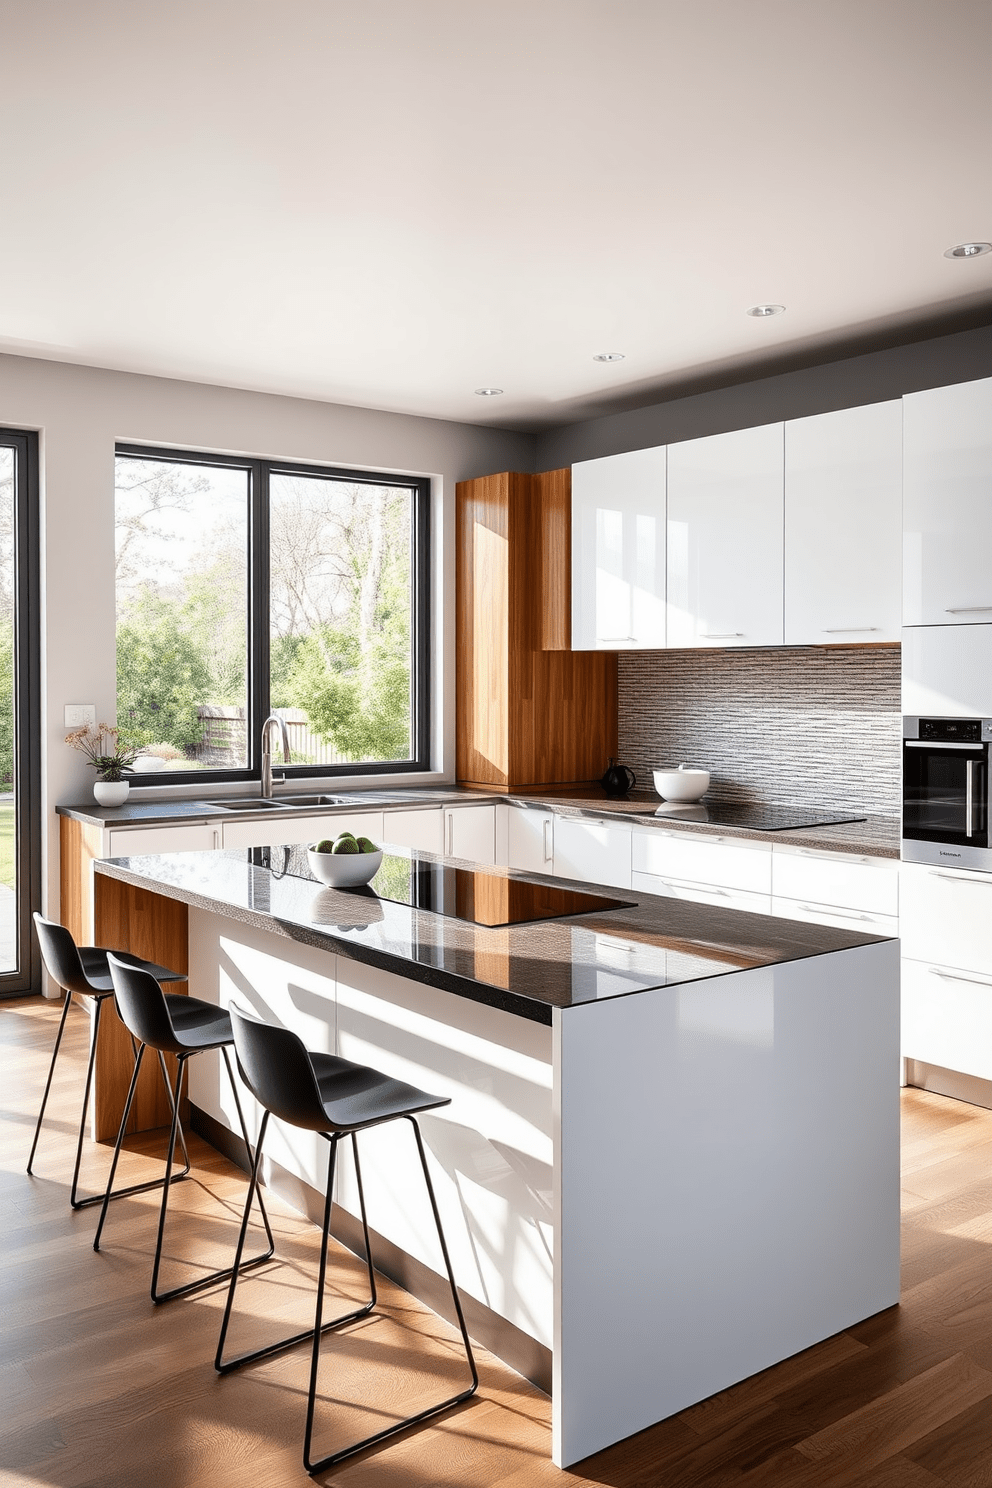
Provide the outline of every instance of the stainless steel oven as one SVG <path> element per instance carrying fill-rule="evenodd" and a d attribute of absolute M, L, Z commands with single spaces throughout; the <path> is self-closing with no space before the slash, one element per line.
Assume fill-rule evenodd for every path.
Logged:
<path fill-rule="evenodd" d="M 902 857 L 908 861 L 992 871 L 992 846 L 989 835 L 989 752 L 992 745 L 992 719 L 936 718 L 906 717 L 903 722 L 903 798 Z"/>

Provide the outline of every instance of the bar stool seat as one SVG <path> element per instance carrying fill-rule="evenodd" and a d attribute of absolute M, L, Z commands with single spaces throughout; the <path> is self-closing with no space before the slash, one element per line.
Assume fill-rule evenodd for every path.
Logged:
<path fill-rule="evenodd" d="M 475 1393 L 479 1379 L 448 1252 L 416 1114 L 450 1104 L 450 1098 L 435 1096 L 376 1070 L 335 1056 L 308 1051 L 294 1032 L 262 1022 L 232 1004 L 231 1015 L 237 1059 L 242 1078 L 263 1108 L 245 1210 L 214 1365 L 222 1375 L 310 1339 L 312 1347 L 303 1461 L 307 1473 L 315 1474 L 369 1447 L 457 1405 Z M 357 1143 L 358 1132 L 398 1119 L 408 1119 L 412 1127 L 472 1381 L 463 1391 L 316 1461 L 311 1458 L 321 1334 L 369 1315 L 378 1300 Z M 327 1176 L 314 1327 L 226 1361 L 223 1355 L 241 1264 L 253 1192 L 257 1187 L 264 1139 L 271 1114 L 296 1127 L 316 1132 L 329 1143 Z M 352 1142 L 371 1299 L 360 1307 L 327 1323 L 322 1322 L 336 1146 L 346 1135 Z"/>
<path fill-rule="evenodd" d="M 154 1048 L 163 1062 L 165 1053 L 175 1055 L 178 1065 L 174 1091 L 170 1091 L 173 1112 L 166 1171 L 171 1167 L 174 1156 L 183 1080 L 189 1058 L 198 1053 L 219 1049 L 225 1065 L 250 1163 L 251 1145 L 228 1053 L 233 1037 L 230 1016 L 216 1005 L 192 997 L 166 994 L 153 974 L 110 953 L 108 963 L 120 1016 L 137 1044 L 134 1070 L 114 1151 L 107 1190 L 92 1246 L 98 1252 L 110 1198 L 114 1198 L 113 1183 L 145 1049 Z M 150 1291 L 153 1302 L 160 1303 L 197 1291 L 231 1275 L 230 1266 L 162 1292 L 158 1287 L 170 1184 L 164 1184 Z M 244 1264 L 253 1266 L 271 1258 L 275 1244 L 262 1197 L 259 1192 L 259 1207 L 268 1242 L 268 1250 Z M 243 1235 L 252 1203 L 249 1196 Z"/>
<path fill-rule="evenodd" d="M 79 1170 L 103 1004 L 114 996 L 107 949 L 93 946 L 77 946 L 69 929 L 34 913 L 33 918 L 43 961 L 49 976 L 65 991 L 64 1003 L 27 1165 L 27 1174 L 33 1174 L 33 1164 L 59 1052 L 73 996 L 90 1000 L 94 1004 L 93 1023 L 70 1195 L 71 1208 L 78 1209 L 104 1202 L 106 1191 L 77 1198 Z M 127 964 L 150 972 L 160 982 L 186 981 L 186 974 L 172 971 L 126 952 L 117 952 L 118 957 Z M 162 1179 L 117 1191 L 115 1198 L 157 1187 Z M 185 1161 L 185 1169 L 169 1178 L 172 1183 L 189 1174 L 189 1164 L 184 1137 L 180 1128 L 180 1140 Z M 171 1102 L 172 1092 L 165 1064 L 160 1061 L 166 1090 Z"/>

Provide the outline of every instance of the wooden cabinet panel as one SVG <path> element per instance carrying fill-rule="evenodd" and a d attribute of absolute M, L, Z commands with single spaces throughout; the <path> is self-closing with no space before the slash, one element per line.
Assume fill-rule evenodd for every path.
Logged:
<path fill-rule="evenodd" d="M 570 476 L 568 470 L 535 476 L 509 472 L 459 484 L 456 489 L 456 773 L 459 781 L 507 790 L 528 785 L 597 780 L 609 756 L 617 753 L 617 657 L 607 653 L 583 653 L 560 649 L 568 627 L 566 606 L 569 590 L 564 536 L 568 523 L 562 507 Z"/>

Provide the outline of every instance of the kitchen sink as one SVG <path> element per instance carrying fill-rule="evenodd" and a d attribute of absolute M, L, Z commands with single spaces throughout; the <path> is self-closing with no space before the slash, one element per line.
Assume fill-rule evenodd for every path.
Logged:
<path fill-rule="evenodd" d="M 227 811 L 261 811 L 274 808 L 281 808 L 285 803 L 271 799 L 256 798 L 246 799 L 229 798 L 204 802 L 211 807 Z"/>
<path fill-rule="evenodd" d="M 299 795 L 276 798 L 267 798 L 255 797 L 246 799 L 226 798 L 211 801 L 204 803 L 214 808 L 229 811 L 257 812 L 272 809 L 282 810 L 289 809 L 310 809 L 317 807 L 347 804 L 348 797 L 323 794 L 318 795 Z"/>

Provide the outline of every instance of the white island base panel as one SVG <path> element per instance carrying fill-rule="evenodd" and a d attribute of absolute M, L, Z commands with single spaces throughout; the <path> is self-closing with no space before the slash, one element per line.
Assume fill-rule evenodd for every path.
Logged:
<path fill-rule="evenodd" d="M 555 1278 L 554 1461 L 565 1467 L 864 1319 L 899 1300 L 899 942 L 886 942 L 568 1010 L 556 1022 L 555 1074 L 559 1113 L 555 1200 L 559 1239 Z"/>
<path fill-rule="evenodd" d="M 898 1301 L 899 1264 L 898 1069 L 899 945 L 888 942 L 555 1010 L 552 1028 L 200 909 L 190 909 L 190 984 L 197 994 L 225 1005 L 232 998 L 299 1032 L 307 1045 L 372 1065 L 453 1100 L 421 1123 L 456 1276 L 463 1290 L 553 1353 L 553 1460 L 565 1467 Z M 440 1261 L 408 1122 L 398 1122 L 362 1135 L 360 1146 L 370 1224 L 379 1234 L 437 1274 Z M 265 1151 L 285 1169 L 322 1193 L 326 1174 L 326 1143 L 273 1121 Z M 190 1062 L 191 1099 L 232 1131 L 237 1121 L 217 1063 L 206 1058 Z M 341 1144 L 336 1200 L 357 1215 L 350 1154 Z M 245 1091 L 249 1130 L 257 1131 L 259 1113 Z"/>

